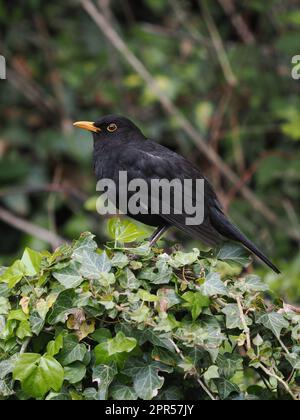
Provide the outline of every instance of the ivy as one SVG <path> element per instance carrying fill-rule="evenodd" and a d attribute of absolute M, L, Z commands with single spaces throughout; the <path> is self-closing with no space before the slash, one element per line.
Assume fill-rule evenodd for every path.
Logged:
<path fill-rule="evenodd" d="M 1 269 L 0 286 L 0 399 L 90 400 L 183 399 L 299 399 L 300 348 L 299 343 L 300 315 L 287 305 L 267 303 L 263 296 L 268 289 L 258 276 L 231 274 L 241 272 L 241 264 L 248 264 L 243 251 L 227 244 L 214 255 L 195 249 L 191 252 L 178 251 L 165 253 L 158 249 L 151 249 L 148 242 L 129 247 L 120 243 L 132 237 L 137 230 L 128 224 L 115 226 L 111 222 L 110 231 L 118 236 L 113 243 L 108 243 L 104 249 L 99 249 L 92 234 L 86 233 L 71 245 L 60 247 L 52 254 L 26 249 L 22 258 L 7 268 Z"/>

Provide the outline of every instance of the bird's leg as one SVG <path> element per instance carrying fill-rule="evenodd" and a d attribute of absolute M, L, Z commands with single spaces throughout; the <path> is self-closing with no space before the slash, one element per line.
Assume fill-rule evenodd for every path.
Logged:
<path fill-rule="evenodd" d="M 157 228 L 150 238 L 149 241 L 150 241 L 150 245 L 151 247 L 158 242 L 158 241 L 164 233 L 168 230 L 170 226 L 166 225 L 165 226 L 161 226 Z"/>

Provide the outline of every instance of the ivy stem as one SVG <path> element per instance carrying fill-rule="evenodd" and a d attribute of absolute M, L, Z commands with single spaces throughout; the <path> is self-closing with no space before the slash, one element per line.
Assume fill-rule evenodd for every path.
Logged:
<path fill-rule="evenodd" d="M 278 340 L 281 346 L 288 356 L 289 354 L 290 356 L 290 353 L 286 346 L 285 345 L 282 341 L 280 337 L 277 337 Z"/>
<path fill-rule="evenodd" d="M 202 381 L 198 375 L 197 380 L 197 381 L 201 387 L 207 394 L 209 396 L 211 400 L 216 401 L 216 398 L 214 397 L 210 391 Z"/>
<path fill-rule="evenodd" d="M 285 389 L 292 398 L 297 401 L 298 399 L 293 393 L 290 388 L 288 384 L 281 378 L 276 374 L 268 369 L 261 363 L 260 362 L 259 367 L 270 377 L 272 377 L 282 384 Z"/>
<path fill-rule="evenodd" d="M 24 354 L 25 353 L 30 342 L 31 338 L 30 337 L 26 339 L 22 345 L 22 346 L 20 350 L 20 354 Z"/>
<path fill-rule="evenodd" d="M 248 351 L 251 350 L 252 346 L 251 345 L 250 330 L 247 324 L 243 310 L 242 304 L 239 296 L 235 296 L 239 310 L 240 316 L 243 326 L 246 337 L 247 343 L 247 349 Z"/>
<path fill-rule="evenodd" d="M 195 368 L 196 375 L 195 373 L 194 375 L 198 383 L 201 387 L 204 390 L 211 400 L 215 401 L 216 399 L 212 394 L 210 391 L 202 381 L 198 373 Z M 185 361 L 185 358 L 181 351 L 174 341 L 170 339 L 170 341 L 174 347 L 175 349 L 175 350 L 182 360 Z"/>

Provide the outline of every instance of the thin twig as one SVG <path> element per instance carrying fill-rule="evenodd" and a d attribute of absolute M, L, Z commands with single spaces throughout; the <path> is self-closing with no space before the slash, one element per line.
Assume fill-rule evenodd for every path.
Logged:
<path fill-rule="evenodd" d="M 11 187 L 0 190 L 0 198 L 3 197 L 16 195 L 21 194 L 27 194 L 48 193 L 58 193 L 65 194 L 69 196 L 73 197 L 81 202 L 85 202 L 88 198 L 86 194 L 76 189 L 69 185 L 59 184 L 45 184 L 41 185 L 27 186 L 29 185 Z"/>
<path fill-rule="evenodd" d="M 24 354 L 26 351 L 31 340 L 30 336 L 29 338 L 26 339 L 22 345 L 20 352 L 20 354 Z"/>
<path fill-rule="evenodd" d="M 288 384 L 281 378 L 276 374 L 272 372 L 268 369 L 261 363 L 260 362 L 259 367 L 270 377 L 272 377 L 282 384 L 285 389 L 292 398 L 297 401 L 298 399 L 293 393 L 290 388 Z"/>
<path fill-rule="evenodd" d="M 210 398 L 210 399 L 215 401 L 216 399 L 211 392 L 206 386 L 201 379 L 201 378 L 197 371 L 195 369 L 195 375 L 194 375 L 197 381 L 201 387 L 207 394 Z M 181 351 L 174 341 L 170 339 L 171 344 L 173 345 L 176 352 L 180 357 L 184 362 L 185 360 L 185 358 Z"/>
<path fill-rule="evenodd" d="M 50 244 L 53 249 L 54 249 L 63 244 L 67 242 L 66 240 L 59 236 L 41 227 L 37 226 L 32 223 L 25 220 L 15 215 L 4 208 L 0 207 L 0 220 L 27 234 L 31 235 L 41 240 Z"/>
<path fill-rule="evenodd" d="M 249 28 L 249 27 L 241 14 L 236 11 L 235 3 L 234 0 L 219 0 L 219 2 L 222 7 L 224 11 L 230 19 L 238 34 L 244 43 L 248 45 L 253 45 L 256 41 L 254 35 Z"/>
<path fill-rule="evenodd" d="M 202 9 L 205 21 L 213 43 L 219 62 L 224 74 L 225 79 L 230 86 L 237 86 L 238 81 L 234 73 L 227 55 L 223 42 L 216 25 L 212 17 L 206 0 L 202 0 L 201 2 L 198 0 L 199 4 Z"/>
<path fill-rule="evenodd" d="M 202 381 L 198 376 L 197 381 L 202 388 L 207 394 L 210 398 L 211 400 L 216 401 L 216 399 L 205 385 Z"/>
<path fill-rule="evenodd" d="M 235 296 L 235 300 L 236 300 L 238 305 L 240 316 L 240 318 L 242 322 L 244 330 L 246 336 L 247 348 L 248 352 L 252 347 L 251 345 L 250 330 L 247 324 L 243 310 L 242 304 L 239 296 Z"/>

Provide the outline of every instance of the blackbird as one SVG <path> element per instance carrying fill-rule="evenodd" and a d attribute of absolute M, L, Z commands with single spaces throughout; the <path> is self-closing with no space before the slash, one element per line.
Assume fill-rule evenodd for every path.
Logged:
<path fill-rule="evenodd" d="M 186 220 L 186 215 L 183 210 L 182 214 L 175 214 L 175 212 L 154 214 L 133 214 L 127 213 L 133 218 L 146 224 L 157 228 L 150 240 L 151 245 L 157 242 L 169 227 L 174 226 L 191 236 L 200 239 L 203 243 L 213 247 L 228 239 L 241 243 L 279 275 L 280 271 L 236 226 L 231 223 L 224 213 L 221 205 L 210 183 L 193 164 L 180 155 L 157 143 L 146 138 L 138 127 L 131 121 L 124 117 L 116 115 L 107 115 L 94 122 L 81 121 L 74 123 L 74 126 L 92 132 L 94 140 L 94 150 L 93 155 L 94 167 L 97 180 L 106 179 L 112 179 L 117 185 L 120 171 L 127 171 L 128 181 L 135 179 L 143 179 L 150 185 L 152 179 L 178 179 L 204 180 L 204 221 L 198 225 L 187 225 Z M 117 200 L 122 191 L 117 191 Z M 115 205 L 118 209 L 118 200 Z"/>

